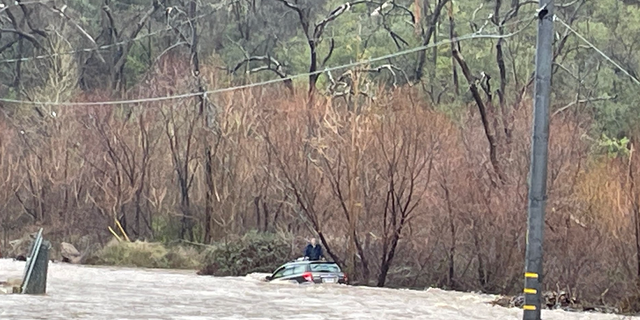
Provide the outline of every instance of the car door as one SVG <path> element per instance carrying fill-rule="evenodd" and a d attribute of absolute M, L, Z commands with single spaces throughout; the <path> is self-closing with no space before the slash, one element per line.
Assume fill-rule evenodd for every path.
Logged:
<path fill-rule="evenodd" d="M 284 276 L 285 268 L 286 267 L 282 266 L 275 271 L 271 277 L 271 280 L 276 280 L 280 279 Z"/>
<path fill-rule="evenodd" d="M 285 266 L 281 279 L 284 280 L 295 280 L 295 274 L 294 270 L 295 270 L 294 266 Z"/>
<path fill-rule="evenodd" d="M 306 272 L 308 271 L 307 268 L 307 264 L 302 264 L 294 266 L 293 271 L 292 279 L 294 279 L 299 283 L 307 282 L 307 281 L 304 277 Z"/>
<path fill-rule="evenodd" d="M 276 270 L 273 275 L 271 279 L 273 281 L 295 281 L 294 266 L 283 266 Z"/>

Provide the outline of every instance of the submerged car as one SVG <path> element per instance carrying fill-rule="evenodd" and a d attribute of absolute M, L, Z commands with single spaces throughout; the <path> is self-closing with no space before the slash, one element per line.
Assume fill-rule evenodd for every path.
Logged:
<path fill-rule="evenodd" d="M 324 283 L 343 284 L 348 284 L 348 279 L 346 275 L 335 262 L 327 261 L 311 261 L 298 259 L 298 260 L 286 263 L 274 271 L 272 275 L 266 277 L 266 281 L 279 281 L 296 282 L 300 284 L 307 283 L 311 283 L 320 284 Z"/>

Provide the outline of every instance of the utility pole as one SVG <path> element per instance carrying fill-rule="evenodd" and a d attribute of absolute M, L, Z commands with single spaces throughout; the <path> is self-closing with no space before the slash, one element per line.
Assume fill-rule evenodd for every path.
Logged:
<path fill-rule="evenodd" d="M 546 198 L 547 165 L 548 159 L 549 123 L 549 109 L 551 88 L 553 31 L 554 15 L 554 5 L 553 0 L 540 0 L 537 14 L 538 24 L 536 51 L 535 91 L 531 162 L 529 177 L 528 228 L 527 235 L 525 283 L 524 289 L 525 297 L 523 316 L 523 320 L 540 320 L 541 314 L 541 286 L 543 274 L 543 247 Z"/>

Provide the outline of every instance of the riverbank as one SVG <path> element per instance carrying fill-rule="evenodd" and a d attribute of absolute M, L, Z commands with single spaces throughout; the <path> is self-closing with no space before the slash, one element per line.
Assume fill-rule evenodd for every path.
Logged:
<path fill-rule="evenodd" d="M 155 242 L 136 241 L 132 242 L 113 239 L 104 246 L 89 245 L 79 251 L 71 244 L 55 245 L 51 259 L 55 261 L 62 261 L 66 255 L 66 261 L 72 261 L 76 264 L 111 267 L 182 270 L 196 271 L 197 275 L 231 276 L 241 276 L 258 273 L 270 273 L 284 262 L 296 257 L 295 248 L 288 239 L 267 234 L 250 233 L 231 242 L 208 245 L 176 241 L 166 244 Z M 558 291 L 543 291 L 543 308 L 577 312 L 585 311 L 603 313 L 632 314 L 637 307 L 628 299 L 610 304 L 595 303 L 588 301 L 583 301 L 570 292 Z M 497 295 L 491 304 L 509 308 L 520 308 L 523 303 L 523 296 Z M 14 256 L 26 255 L 27 246 L 21 244 L 18 251 L 10 252 Z M 365 287 L 375 286 L 374 282 L 361 281 L 355 281 L 355 285 Z M 68 257 L 70 251 L 74 256 Z M 396 286 L 395 289 L 404 289 Z"/>
<path fill-rule="evenodd" d="M 447 319 L 451 320 L 472 319 L 485 320 L 492 319 L 520 320 L 523 312 L 515 308 L 503 308 L 489 304 L 499 296 L 432 289 L 422 290 L 400 290 L 394 289 L 329 285 L 311 286 L 299 286 L 263 282 L 252 275 L 241 277 L 200 277 L 194 271 L 163 269 L 145 269 L 75 265 L 63 263 L 51 263 L 47 296 L 8 295 L 0 299 L 0 318 L 20 320 L 43 318 L 52 320 L 65 319 L 139 319 L 143 318 L 166 319 L 290 319 Z M 606 320 L 621 319 L 616 315 L 573 313 L 556 310 L 543 310 L 543 318 L 549 320 Z M 0 276 L 19 277 L 24 269 L 24 262 L 0 259 Z M 301 309 L 300 305 L 309 306 Z"/>

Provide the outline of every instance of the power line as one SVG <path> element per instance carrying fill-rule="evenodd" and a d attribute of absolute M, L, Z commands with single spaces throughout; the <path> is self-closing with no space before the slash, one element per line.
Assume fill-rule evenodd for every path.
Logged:
<path fill-rule="evenodd" d="M 633 80 L 636 84 L 640 85 L 640 81 L 621 66 L 592 43 L 579 33 L 575 30 L 569 25 L 559 18 L 556 17 L 555 20 L 559 21 L 563 25 L 570 31 L 574 34 L 599 54 L 616 67 Z"/>
<path fill-rule="evenodd" d="M 225 88 L 210 90 L 205 92 L 187 93 L 164 97 L 156 97 L 136 99 L 112 101 L 75 103 L 53 102 L 44 102 L 28 101 L 0 98 L 0 102 L 20 104 L 60 106 L 91 106 L 108 105 L 131 104 L 163 101 L 194 97 L 203 94 L 208 95 L 245 89 L 277 83 L 287 80 L 292 80 L 297 78 L 306 77 L 323 73 L 362 65 L 385 60 L 392 58 L 409 54 L 439 46 L 456 42 L 477 39 L 494 39 L 509 38 L 524 30 L 524 28 L 515 32 L 509 34 L 501 35 L 491 34 L 493 35 L 472 34 L 459 37 L 452 39 L 447 39 L 439 42 L 402 51 L 378 57 L 365 60 L 319 70 L 313 72 L 303 73 L 286 77 L 249 84 Z"/>
<path fill-rule="evenodd" d="M 535 19 L 528 19 L 531 21 L 525 27 L 511 33 L 502 35 L 498 34 L 482 34 L 474 33 L 422 46 L 418 46 L 410 49 L 390 54 L 342 65 L 327 68 L 312 72 L 302 73 L 281 78 L 254 83 L 230 87 L 211 90 L 203 92 L 187 93 L 163 97 L 154 97 L 135 99 L 97 102 L 71 102 L 67 103 L 61 102 L 44 102 L 17 100 L 0 98 L 0 102 L 16 104 L 38 105 L 59 106 L 92 106 L 115 105 L 132 104 L 164 101 L 195 97 L 201 95 L 217 94 L 222 93 L 268 85 L 303 77 L 307 77 L 320 74 L 326 72 L 355 67 L 389 59 L 429 49 L 437 46 L 446 45 L 460 41 L 479 39 L 503 39 L 512 37 L 520 33 L 528 27 Z"/>

